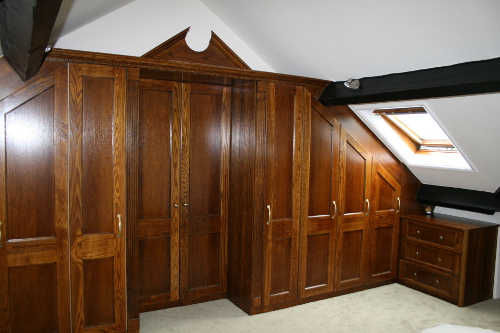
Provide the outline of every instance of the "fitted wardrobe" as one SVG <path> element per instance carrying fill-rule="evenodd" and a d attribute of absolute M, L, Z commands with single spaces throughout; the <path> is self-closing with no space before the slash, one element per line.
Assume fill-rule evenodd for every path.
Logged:
<path fill-rule="evenodd" d="M 141 57 L 122 56 L 56 49 L 49 54 L 38 75 L 23 83 L 0 57 L 0 131 L 0 332 L 138 332 L 140 312 L 227 298 L 251 315 L 395 282 L 397 274 L 400 215 L 420 212 L 414 197 L 420 183 L 357 118 L 347 106 L 324 107 L 317 98 L 328 81 L 278 74 L 253 71 L 214 34 L 206 51 L 192 52 L 184 41 L 186 30 Z"/>

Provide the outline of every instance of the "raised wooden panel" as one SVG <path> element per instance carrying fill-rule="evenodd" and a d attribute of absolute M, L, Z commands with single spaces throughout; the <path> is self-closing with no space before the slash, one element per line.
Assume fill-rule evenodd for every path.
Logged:
<path fill-rule="evenodd" d="M 82 99 L 83 109 L 82 136 L 83 144 L 83 187 L 82 191 L 84 220 L 83 229 L 83 234 L 96 233 L 112 233 L 114 221 L 113 212 L 113 136 L 114 79 L 108 78 L 82 76 L 82 88 L 85 92 Z"/>
<path fill-rule="evenodd" d="M 54 89 L 50 88 L 9 113 L 5 114 L 5 133 L 7 181 L 7 218 L 9 225 L 7 232 L 7 239 L 19 239 L 55 236 L 55 197 L 54 140 Z"/>
<path fill-rule="evenodd" d="M 107 258 L 96 259 L 83 261 L 83 282 L 84 288 L 83 295 L 85 327 L 90 328 L 94 326 L 102 326 L 108 324 L 113 324 L 115 320 L 114 284 L 114 261 L 112 257 Z"/>
<path fill-rule="evenodd" d="M 344 193 L 344 214 L 364 212 L 366 208 L 365 205 L 365 200 L 367 196 L 365 192 L 366 180 L 366 158 L 362 155 L 348 142 L 345 146 L 345 167 L 343 176 L 349 190 Z"/>
<path fill-rule="evenodd" d="M 262 99 L 258 106 L 266 112 L 267 131 L 266 135 L 265 186 L 265 202 L 267 206 L 267 225 L 266 232 L 263 285 L 263 299 L 264 305 L 277 303 L 292 299 L 297 298 L 300 201 L 300 161 L 299 148 L 301 144 L 302 122 L 302 112 L 304 97 L 304 92 L 302 88 L 288 85 L 267 84 L 265 93 L 261 94 Z"/>
<path fill-rule="evenodd" d="M 329 267 L 330 267 L 329 260 L 333 254 L 330 251 L 330 246 L 331 241 L 329 233 L 319 234 L 307 237 L 307 268 L 305 288 L 308 288 L 317 286 L 321 286 L 329 284 L 329 274 L 330 276 Z"/>
<path fill-rule="evenodd" d="M 81 64 L 70 64 L 70 135 L 69 139 L 70 151 L 70 204 L 71 276 L 73 329 L 77 332 L 96 329 L 121 331 L 125 330 L 126 319 L 125 262 L 125 246 L 127 217 L 125 207 L 125 134 L 126 70 L 122 68 Z"/>
<path fill-rule="evenodd" d="M 68 105 L 67 89 L 68 75 L 67 68 L 63 67 L 48 75 L 13 93 L 0 101 L 0 210 L 0 231 L 2 235 L 0 243 L 0 332 L 66 332 L 71 330 L 69 278 L 68 238 Z"/>
<path fill-rule="evenodd" d="M 170 296 L 170 287 L 171 273 L 170 260 L 171 244 L 170 239 L 166 237 L 159 238 L 145 239 L 139 241 L 139 260 L 140 282 L 140 287 L 139 292 L 142 299 L 140 300 L 150 300 L 151 295 L 165 295 Z"/>
<path fill-rule="evenodd" d="M 397 274 L 397 268 L 399 229 L 399 214 L 401 203 L 401 185 L 377 162 L 373 162 L 371 198 L 370 225 L 369 231 L 371 242 L 370 274 L 368 278 L 369 282 L 374 282 L 396 278 Z"/>
<path fill-rule="evenodd" d="M 10 307 L 10 322 L 11 332 L 28 332 L 32 333 L 45 332 L 55 332 L 59 331 L 58 322 L 58 294 L 57 265 L 54 263 L 51 264 L 22 266 L 23 267 L 10 267 L 8 273 L 10 284 L 9 293 Z"/>
<path fill-rule="evenodd" d="M 141 85 L 139 105 L 139 152 L 138 156 L 139 166 L 138 171 L 139 177 L 138 215 L 140 220 L 171 217 L 171 176 L 172 172 L 171 168 L 172 160 L 171 152 L 172 120 L 172 91 L 150 90 Z"/>
<path fill-rule="evenodd" d="M 180 290 L 182 299 L 190 299 L 226 292 L 227 242 L 226 236 L 228 208 L 229 152 L 229 133 L 231 102 L 231 88 L 225 86 L 183 83 L 182 92 L 182 116 L 181 120 L 182 136 L 181 140 L 180 201 Z"/>
<path fill-rule="evenodd" d="M 343 232 L 341 241 L 342 247 L 342 255 L 340 279 L 344 284 L 349 285 L 350 280 L 358 280 L 363 279 L 363 269 L 362 265 L 363 261 L 363 244 L 364 232 L 360 230 Z"/>

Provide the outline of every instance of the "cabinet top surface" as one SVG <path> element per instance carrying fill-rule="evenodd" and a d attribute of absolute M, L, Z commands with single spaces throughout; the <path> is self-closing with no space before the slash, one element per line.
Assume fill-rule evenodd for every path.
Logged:
<path fill-rule="evenodd" d="M 432 215 L 413 215 L 403 216 L 402 219 L 412 220 L 414 221 L 421 222 L 459 229 L 464 229 L 469 230 L 482 228 L 493 227 L 499 227 L 500 225 L 494 223 L 471 219 L 442 214 L 435 213 Z"/>

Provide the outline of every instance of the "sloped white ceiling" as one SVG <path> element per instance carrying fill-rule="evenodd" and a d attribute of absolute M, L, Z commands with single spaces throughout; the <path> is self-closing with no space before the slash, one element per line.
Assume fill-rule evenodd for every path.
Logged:
<path fill-rule="evenodd" d="M 336 81 L 436 67 L 471 61 L 500 57 L 500 0 L 424 0 L 420 1 L 402 0 L 313 0 L 309 1 L 271 0 L 236 1 L 212 0 L 200 0 L 211 10 L 271 66 L 278 72 L 325 79 Z M 475 172 L 452 171 L 440 169 L 409 167 L 422 183 L 494 192 L 500 187 L 500 151 L 497 146 L 500 141 L 500 94 L 483 95 L 434 99 L 425 101 L 431 108 L 433 113 L 472 165 Z"/>

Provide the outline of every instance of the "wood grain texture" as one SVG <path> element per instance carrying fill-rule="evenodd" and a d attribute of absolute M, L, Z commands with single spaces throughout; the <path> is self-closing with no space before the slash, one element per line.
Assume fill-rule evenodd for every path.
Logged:
<path fill-rule="evenodd" d="M 324 111 L 322 106 L 311 104 L 311 97 L 309 92 L 304 100 L 304 136 L 302 156 L 302 186 L 300 247 L 299 276 L 299 297 L 305 297 L 334 291 L 335 255 L 337 225 L 338 183 L 339 179 L 338 170 L 340 126 L 336 119 Z"/>
<path fill-rule="evenodd" d="M 2 231 L 2 243 L 0 247 L 0 263 L 3 282 L 0 286 L 0 301 L 1 311 L 0 330 L 7 332 L 18 330 L 34 331 L 47 329 L 64 331 L 70 329 L 69 297 L 68 240 L 67 137 L 68 133 L 67 82 L 67 69 L 63 67 L 47 76 L 37 80 L 0 101 L 1 124 L 0 161 L 0 192 Z M 48 286 L 46 291 L 35 288 L 42 280 Z M 41 308 L 38 300 L 47 299 L 46 308 Z M 26 321 L 26 314 L 32 314 L 31 320 Z M 24 196 L 19 196 L 20 191 L 25 191 Z M 33 203 L 43 203 L 42 207 Z M 17 298 L 9 300 L 9 296 Z M 23 279 L 19 274 L 26 275 Z"/>
<path fill-rule="evenodd" d="M 127 204 L 127 219 L 126 232 L 127 236 L 126 245 L 126 251 L 127 255 L 126 259 L 127 295 L 127 331 L 139 330 L 139 241 L 138 210 L 138 137 L 139 101 L 139 70 L 135 69 L 128 69 L 127 76 L 127 91 L 126 130 L 127 160 L 126 164 Z"/>
<path fill-rule="evenodd" d="M 140 292 L 140 305 L 141 311 L 148 309 L 159 309 L 161 304 L 168 306 L 179 299 L 179 199 L 180 109 L 180 83 L 140 78 L 139 100 L 137 166 L 138 187 L 137 191 L 138 203 L 139 252 Z"/>
<path fill-rule="evenodd" d="M 87 326 L 98 326 L 105 330 L 126 330 L 125 267 L 126 213 L 125 208 L 125 136 L 126 69 L 121 68 L 87 65 L 70 65 L 70 72 L 70 186 L 70 216 L 72 223 L 70 228 L 71 252 L 73 326 L 76 331 L 83 332 Z M 85 191 L 89 191 L 85 155 L 99 161 L 103 170 L 110 170 L 111 184 L 109 190 L 102 187 L 93 188 L 111 192 L 99 195 L 105 201 L 95 202 L 91 210 L 103 218 L 86 226 L 89 217 Z M 105 133 L 96 133 L 94 128 L 87 128 L 88 124 L 96 123 L 93 118 L 96 112 L 88 107 L 95 104 L 108 118 L 108 128 L 96 127 Z M 97 313 L 87 308 L 97 299 L 103 304 L 112 305 L 112 315 L 105 311 Z M 97 290 L 87 283 L 98 281 L 100 275 L 105 280 Z M 106 133 L 113 132 L 112 138 L 106 139 Z M 108 144 L 99 143 L 100 138 L 107 140 Z M 120 229 L 118 214 L 122 216 L 122 224 Z M 85 251 L 87 242 L 92 245 Z M 107 93 L 102 92 L 107 89 Z"/>
<path fill-rule="evenodd" d="M 61 61 L 68 62 L 120 66 L 133 67 L 135 68 L 177 72 L 181 73 L 223 77 L 245 80 L 262 80 L 271 82 L 275 82 L 304 85 L 316 89 L 319 87 L 324 87 L 330 83 L 330 81 L 280 74 L 243 69 L 209 65 L 180 62 L 168 61 L 129 56 L 78 51 L 59 49 L 53 49 L 46 60 L 51 61 Z"/>
<path fill-rule="evenodd" d="M 229 177 L 229 131 L 231 111 L 231 91 L 230 87 L 183 83 L 182 96 L 182 108 L 181 169 L 181 187 L 180 262 L 180 285 L 181 299 L 197 298 L 226 292 L 227 258 L 227 228 Z"/>
<path fill-rule="evenodd" d="M 340 178 L 339 188 L 340 198 L 339 208 L 340 214 L 337 253 L 337 287 L 341 289 L 355 287 L 365 284 L 367 275 L 369 237 L 368 233 L 370 204 L 371 175 L 372 155 L 342 127 L 341 133 L 339 170 Z"/>

